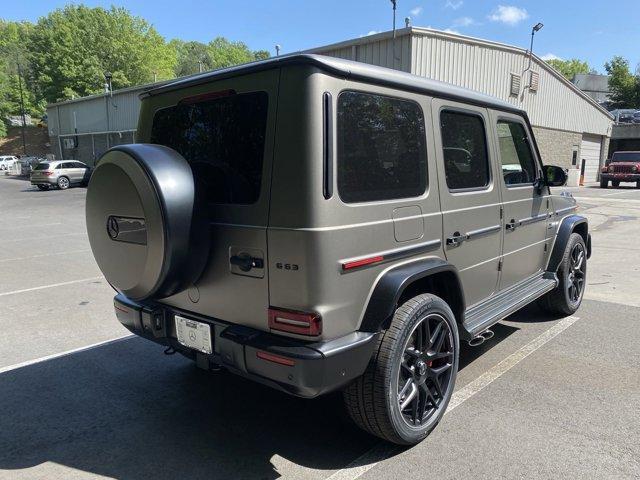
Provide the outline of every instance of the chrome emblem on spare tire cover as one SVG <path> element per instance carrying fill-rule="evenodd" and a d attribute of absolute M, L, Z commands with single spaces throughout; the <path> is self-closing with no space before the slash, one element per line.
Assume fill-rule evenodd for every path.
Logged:
<path fill-rule="evenodd" d="M 118 222 L 115 217 L 111 216 L 108 218 L 107 225 L 107 232 L 110 238 L 114 240 L 118 237 L 119 231 L 119 227 Z"/>
<path fill-rule="evenodd" d="M 117 241 L 142 245 L 147 245 L 147 235 L 145 219 L 137 218 L 114 216 L 109 216 L 107 222 L 107 231 L 108 235 L 112 240 Z"/>

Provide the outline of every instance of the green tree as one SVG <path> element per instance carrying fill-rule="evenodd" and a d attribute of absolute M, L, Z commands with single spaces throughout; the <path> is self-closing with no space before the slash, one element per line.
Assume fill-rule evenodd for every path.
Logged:
<path fill-rule="evenodd" d="M 629 62 L 621 56 L 614 56 L 611 61 L 605 64 L 605 68 L 609 76 L 609 88 L 611 92 L 611 100 L 613 108 L 640 108 L 640 72 L 636 72 L 635 75 L 631 73 L 629 66 Z"/>
<path fill-rule="evenodd" d="M 44 101 L 38 98 L 33 81 L 34 77 L 28 45 L 31 34 L 33 30 L 33 25 L 27 22 L 8 22 L 0 20 L 0 136 L 7 135 L 4 121 L 8 115 L 18 115 L 22 113 L 20 98 L 20 86 L 22 86 L 22 95 L 26 114 L 37 116 L 42 115 L 44 108 Z"/>
<path fill-rule="evenodd" d="M 174 48 L 177 58 L 176 68 L 175 72 L 176 76 L 182 76 L 189 75 L 203 71 L 211 70 L 267 58 L 271 55 L 266 50 L 251 51 L 245 43 L 241 42 L 232 42 L 222 37 L 218 37 L 207 44 L 195 41 L 190 41 L 186 42 L 181 40 L 175 39 L 170 42 L 170 46 Z"/>
<path fill-rule="evenodd" d="M 104 72 L 111 71 L 113 89 L 121 88 L 161 79 L 173 78 L 176 61 L 176 53 L 151 25 L 142 18 L 133 16 L 125 9 L 112 7 L 108 10 L 101 8 L 91 8 L 81 5 L 69 5 L 50 13 L 38 21 L 32 33 L 29 46 L 32 53 L 32 66 L 37 73 L 36 84 L 48 102 L 101 92 L 104 84 Z"/>
<path fill-rule="evenodd" d="M 557 59 L 551 59 L 546 62 L 569 80 L 572 80 L 576 74 L 586 74 L 592 72 L 587 62 L 576 59 L 565 60 Z"/>

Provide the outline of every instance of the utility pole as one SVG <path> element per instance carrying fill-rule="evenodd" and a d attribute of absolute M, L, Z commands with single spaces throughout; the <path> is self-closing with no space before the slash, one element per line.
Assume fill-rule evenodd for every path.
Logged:
<path fill-rule="evenodd" d="M 21 77 L 22 75 L 21 68 L 17 54 L 16 53 L 16 58 L 18 77 L 20 97 L 21 116 L 22 122 L 22 126 L 21 130 L 22 134 L 22 140 L 23 152 L 25 155 L 27 154 L 25 129 L 26 127 L 26 119 L 24 103 L 24 97 L 22 85 L 22 81 Z"/>

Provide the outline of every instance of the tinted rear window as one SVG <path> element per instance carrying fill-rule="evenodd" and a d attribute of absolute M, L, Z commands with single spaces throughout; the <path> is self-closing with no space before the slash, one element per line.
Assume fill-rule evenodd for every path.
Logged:
<path fill-rule="evenodd" d="M 34 168 L 34 170 L 45 170 L 49 169 L 50 164 L 48 163 L 38 163 Z"/>
<path fill-rule="evenodd" d="M 422 110 L 417 103 L 396 98 L 357 92 L 344 92 L 339 95 L 337 116 L 338 176 L 338 188 L 341 199 L 346 203 L 388 200 L 420 196 L 425 192 L 427 184 L 427 161 L 425 127 Z"/>
<path fill-rule="evenodd" d="M 256 202 L 260 194 L 267 119 L 268 96 L 266 92 L 253 92 L 171 107 L 160 110 L 155 114 L 150 142 L 163 145 L 178 151 L 191 165 L 197 185 L 204 193 L 210 203 L 223 204 L 250 204 Z"/>
<path fill-rule="evenodd" d="M 614 153 L 611 162 L 640 162 L 640 152 L 617 152 Z"/>

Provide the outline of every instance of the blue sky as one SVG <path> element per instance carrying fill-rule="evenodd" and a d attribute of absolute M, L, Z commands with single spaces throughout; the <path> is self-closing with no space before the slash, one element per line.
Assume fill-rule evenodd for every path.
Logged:
<path fill-rule="evenodd" d="M 585 0 L 398 0 L 398 24 L 403 26 L 405 16 L 410 16 L 414 25 L 453 30 L 460 33 L 528 48 L 530 27 L 539 21 L 544 22 L 545 28 L 536 35 L 535 52 L 542 56 L 552 55 L 563 59 L 576 58 L 587 60 L 593 68 L 603 72 L 603 64 L 614 55 L 626 56 L 634 70 L 640 61 L 640 0 L 595 1 Z M 391 28 L 391 4 L 389 0 L 235 0 L 231 1 L 215 0 L 148 0 L 110 1 L 86 0 L 85 5 L 107 7 L 113 4 L 124 7 L 150 21 L 165 38 L 207 41 L 219 35 L 233 40 L 242 40 L 253 49 L 265 49 L 274 53 L 274 44 L 279 43 L 284 53 L 327 44 Z M 9 20 L 35 20 L 49 11 L 69 2 L 62 0 L 0 0 L 0 17 Z"/>

